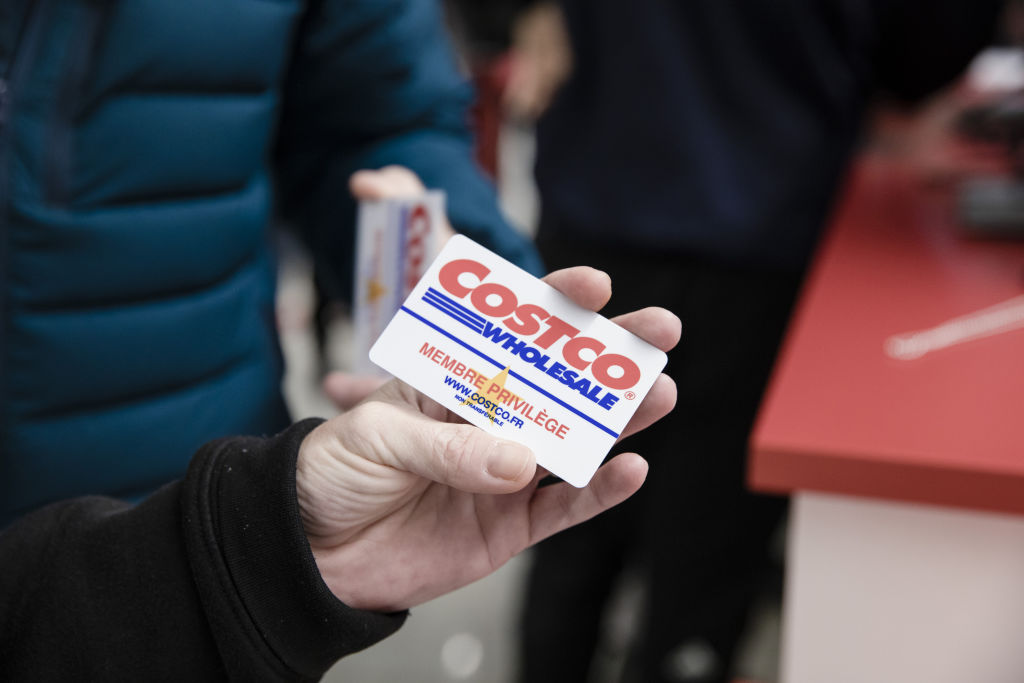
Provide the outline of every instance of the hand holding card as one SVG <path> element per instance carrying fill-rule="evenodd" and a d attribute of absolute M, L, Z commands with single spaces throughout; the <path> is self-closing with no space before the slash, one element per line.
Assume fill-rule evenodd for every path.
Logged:
<path fill-rule="evenodd" d="M 464 236 L 451 239 L 385 329 L 369 353 L 375 363 L 489 433 L 530 446 L 542 466 L 578 487 L 585 486 L 660 374 L 668 359 L 664 352 L 581 305 Z"/>
<path fill-rule="evenodd" d="M 323 424 L 308 437 L 300 450 L 297 479 L 302 516 L 320 571 L 331 590 L 350 606 L 393 611 L 416 605 L 490 573 L 518 552 L 552 534 L 591 517 L 623 501 L 639 488 L 646 474 L 646 463 L 637 454 L 621 454 L 600 468 L 586 488 L 578 489 L 564 483 L 537 489 L 543 471 L 535 471 L 532 451 L 464 423 L 457 415 L 399 381 L 391 381 L 352 411 Z M 554 272 L 543 280 L 587 309 L 599 309 L 611 296 L 608 276 L 585 267 Z M 679 339 L 679 321 L 669 311 L 651 308 L 622 316 L 613 321 L 665 351 Z M 675 403 L 675 389 L 671 380 L 661 374 L 622 433 L 626 435 L 643 428 L 666 414 Z"/>

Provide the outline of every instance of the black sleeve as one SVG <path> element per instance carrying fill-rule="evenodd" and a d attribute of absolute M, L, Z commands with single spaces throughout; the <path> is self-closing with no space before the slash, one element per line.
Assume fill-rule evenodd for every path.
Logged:
<path fill-rule="evenodd" d="M 879 16 L 879 37 L 876 55 L 876 73 L 881 93 L 899 102 L 915 103 L 950 83 L 963 72 L 973 57 L 997 37 L 998 22 L 1005 0 L 903 0 L 899 2 L 876 0 Z"/>
<path fill-rule="evenodd" d="M 317 680 L 338 658 L 371 645 L 399 628 L 406 614 L 381 614 L 352 609 L 335 599 L 321 579 L 301 525 L 295 491 L 295 462 L 299 444 L 319 422 L 307 419 L 273 438 L 233 438 L 207 444 L 194 457 L 185 480 L 166 486 L 136 506 L 104 498 L 83 498 L 46 507 L 20 520 L 0 534 L 0 680 Z"/>

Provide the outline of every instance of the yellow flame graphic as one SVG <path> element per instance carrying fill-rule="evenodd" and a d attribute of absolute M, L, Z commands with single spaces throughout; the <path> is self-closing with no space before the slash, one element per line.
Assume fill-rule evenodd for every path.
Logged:
<path fill-rule="evenodd" d="M 488 381 L 488 387 L 497 386 L 504 389 L 509 373 L 509 366 L 506 366 L 504 369 Z M 486 411 L 486 416 L 492 423 L 496 421 L 495 410 L 497 406 L 497 401 L 492 401 L 492 407 Z M 467 405 L 473 402 L 467 398 L 462 400 L 462 405 Z"/>
<path fill-rule="evenodd" d="M 381 282 L 376 279 L 369 279 L 367 286 L 367 301 L 370 303 L 375 303 L 389 291 Z"/>

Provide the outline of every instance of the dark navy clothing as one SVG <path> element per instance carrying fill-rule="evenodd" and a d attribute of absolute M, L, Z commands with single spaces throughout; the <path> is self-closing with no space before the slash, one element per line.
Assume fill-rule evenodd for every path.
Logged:
<path fill-rule="evenodd" d="M 664 0 L 564 0 L 574 54 L 575 71 L 539 128 L 537 175 L 542 197 L 541 252 L 552 267 L 581 262 L 607 270 L 615 286 L 609 311 L 620 312 L 660 303 L 682 319 L 682 342 L 671 352 L 667 371 L 678 387 L 678 403 L 670 417 L 619 444 L 648 458 L 651 474 L 642 490 L 615 510 L 545 541 L 536 550 L 524 617 L 522 680 L 537 683 L 585 679 L 601 653 L 599 623 L 618 579 L 632 569 L 647 598 L 632 641 L 623 680 L 651 683 L 725 683 L 736 679 L 735 652 L 755 598 L 775 573 L 769 550 L 786 501 L 747 492 L 745 482 L 747 441 L 802 274 L 856 139 L 869 99 L 879 92 L 906 99 L 921 96 L 955 76 L 994 33 L 997 2 L 968 0 Z"/>
<path fill-rule="evenodd" d="M 918 97 L 952 78 L 993 33 L 998 2 L 939 2 L 875 0 L 637 0 L 626 4 L 615 0 L 564 0 L 563 5 L 574 52 L 574 73 L 539 126 L 537 175 L 546 219 L 577 236 L 605 244 L 685 251 L 728 262 L 793 269 L 803 265 L 811 251 L 843 167 L 853 147 L 867 99 L 880 90 L 905 98 Z"/>
<path fill-rule="evenodd" d="M 453 66 L 436 1 L 417 0 L 5 0 L 0 11 L 0 513 L 0 522 L 43 502 L 86 493 L 137 495 L 183 474 L 189 455 L 201 444 L 220 435 L 273 433 L 288 423 L 279 388 L 282 370 L 274 322 L 274 265 L 267 232 L 275 210 L 302 233 L 339 290 L 349 281 L 354 211 L 346 181 L 352 170 L 400 162 L 419 172 L 427 185 L 448 190 L 450 214 L 456 228 L 534 271 L 540 264 L 531 246 L 500 219 L 492 190 L 473 167 L 464 111 L 470 94 Z"/>

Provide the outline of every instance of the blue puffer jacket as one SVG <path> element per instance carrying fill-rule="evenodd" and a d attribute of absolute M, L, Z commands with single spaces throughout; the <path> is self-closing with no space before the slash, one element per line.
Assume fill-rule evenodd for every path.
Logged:
<path fill-rule="evenodd" d="M 492 190 L 471 163 L 464 113 L 468 92 L 454 69 L 434 0 L 326 0 L 305 6 L 298 0 L 4 0 L 0 13 L 0 349 L 0 521 L 49 500 L 86 493 L 134 496 L 181 474 L 194 448 L 212 438 L 228 434 L 273 432 L 288 422 L 279 388 L 282 370 L 273 317 L 274 269 L 267 231 L 275 208 L 304 234 L 322 268 L 333 268 L 335 282 L 348 281 L 354 208 L 347 192 L 347 178 L 353 169 L 399 163 L 415 169 L 427 185 L 447 189 L 451 222 L 468 234 L 534 271 L 539 265 L 531 246 L 507 227 L 497 213 Z"/>

